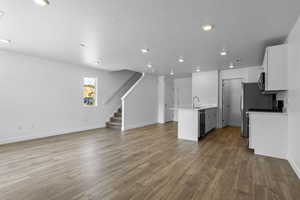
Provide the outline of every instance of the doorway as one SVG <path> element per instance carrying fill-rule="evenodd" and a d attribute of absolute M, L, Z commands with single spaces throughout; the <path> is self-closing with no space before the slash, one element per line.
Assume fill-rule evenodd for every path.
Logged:
<path fill-rule="evenodd" d="M 229 126 L 233 126 L 240 127 L 241 125 L 242 120 L 241 111 L 241 105 L 242 85 L 242 79 L 226 79 L 222 81 L 222 126 L 224 127 Z"/>
<path fill-rule="evenodd" d="M 174 106 L 174 84 L 172 79 L 165 79 L 165 122 L 173 121 L 174 115 L 174 111 L 169 108 L 175 107 Z"/>

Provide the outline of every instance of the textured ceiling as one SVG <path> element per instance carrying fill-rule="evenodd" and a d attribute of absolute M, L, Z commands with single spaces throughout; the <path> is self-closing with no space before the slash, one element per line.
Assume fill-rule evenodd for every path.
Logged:
<path fill-rule="evenodd" d="M 50 6 L 44 7 L 37 6 L 32 0 L 1 0 L 0 9 L 6 13 L 0 20 L 0 37 L 12 40 L 12 45 L 3 49 L 7 50 L 86 66 L 112 70 L 128 69 L 139 71 L 147 70 L 147 63 L 151 63 L 158 74 L 168 74 L 173 68 L 176 74 L 182 74 L 191 73 L 198 65 L 202 70 L 221 69 L 228 66 L 230 62 L 239 58 L 241 62 L 236 64 L 242 67 L 260 65 L 265 46 L 283 41 L 290 31 L 300 13 L 300 0 L 294 0 L 161 0 L 50 0 Z M 204 24 L 215 24 L 215 29 L 210 32 L 203 32 L 200 26 Z M 223 47 L 229 51 L 228 56 L 221 57 L 219 53 Z M 144 56 L 140 51 L 141 48 L 149 48 L 150 52 Z M 184 57 L 185 63 L 177 62 L 180 56 Z M 100 59 L 102 63 L 98 65 L 93 62 Z M 79 46 L 81 42 L 87 45 L 83 48 Z"/>

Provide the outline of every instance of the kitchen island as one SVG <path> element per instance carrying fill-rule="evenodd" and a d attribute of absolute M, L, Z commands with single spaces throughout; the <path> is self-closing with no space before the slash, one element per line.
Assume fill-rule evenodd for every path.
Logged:
<path fill-rule="evenodd" d="M 199 138 L 206 135 L 206 134 L 217 126 L 217 109 L 218 109 L 217 105 L 202 105 L 200 106 L 195 108 L 191 106 L 174 108 L 178 111 L 178 139 L 181 139 L 193 141 L 198 141 Z"/>

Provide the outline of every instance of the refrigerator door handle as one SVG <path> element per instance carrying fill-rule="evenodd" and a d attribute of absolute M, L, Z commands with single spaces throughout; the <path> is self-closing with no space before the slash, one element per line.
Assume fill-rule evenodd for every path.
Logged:
<path fill-rule="evenodd" d="M 243 110 L 242 105 L 242 101 L 243 99 L 241 95 L 240 100 L 240 111 L 242 116 Z"/>
<path fill-rule="evenodd" d="M 243 103 L 244 98 L 243 100 L 244 94 L 244 87 L 242 83 L 241 87 L 242 87 L 241 89 L 242 93 L 241 91 L 240 101 L 240 105 L 241 119 L 242 119 L 241 122 L 241 136 L 245 135 L 244 134 L 244 120 L 243 111 L 243 107 L 244 101 Z"/>
<path fill-rule="evenodd" d="M 243 84 L 241 85 L 241 89 L 242 93 L 241 91 L 240 102 L 240 108 L 241 116 L 243 116 L 243 94 L 244 96 Z"/>

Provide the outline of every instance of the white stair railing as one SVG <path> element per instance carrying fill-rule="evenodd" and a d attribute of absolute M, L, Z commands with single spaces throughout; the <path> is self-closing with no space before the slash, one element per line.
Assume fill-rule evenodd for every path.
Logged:
<path fill-rule="evenodd" d="M 137 82 L 142 75 L 141 73 L 137 72 L 136 72 L 131 76 L 132 77 L 127 80 L 129 81 L 127 81 L 118 89 L 109 97 L 103 102 L 104 105 L 110 103 L 110 101 L 116 97 L 120 98 L 121 97 Z"/>
<path fill-rule="evenodd" d="M 126 97 L 130 95 L 131 93 L 135 88 L 143 79 L 145 77 L 145 73 L 143 73 L 140 78 L 136 81 L 134 85 L 132 85 L 132 87 L 123 95 L 121 99 L 122 103 L 122 113 L 123 111 L 122 118 L 122 125 L 121 130 L 124 131 L 125 129 L 125 123 L 124 125 L 125 121 L 124 119 L 125 113 L 125 108 L 124 104 L 125 106 Z"/>
<path fill-rule="evenodd" d="M 104 110 L 103 111 L 105 114 L 105 121 L 109 121 L 110 118 L 116 110 L 120 108 L 122 104 L 121 99 L 121 98 L 139 79 L 142 75 L 141 73 L 137 72 L 135 72 L 127 81 L 108 98 L 105 100 L 104 100 L 102 104 L 106 106 L 103 106 Z"/>

